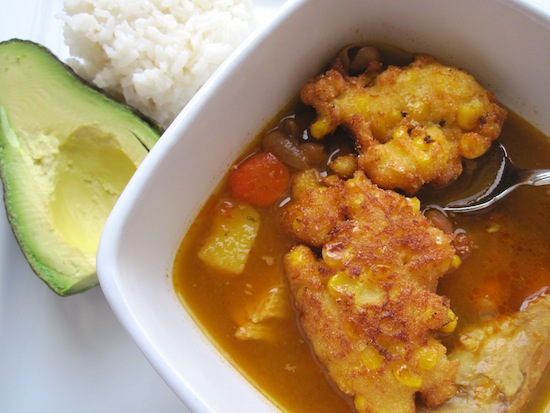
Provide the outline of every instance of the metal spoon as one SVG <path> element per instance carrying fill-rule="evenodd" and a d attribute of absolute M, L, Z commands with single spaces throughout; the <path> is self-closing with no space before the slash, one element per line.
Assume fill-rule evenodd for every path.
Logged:
<path fill-rule="evenodd" d="M 432 206 L 448 212 L 463 213 L 471 213 L 480 212 L 493 205 L 515 189 L 522 185 L 539 186 L 550 184 L 550 169 L 522 169 L 515 166 L 510 159 L 504 146 L 498 142 L 494 142 L 488 152 L 476 160 L 472 160 L 465 163 L 463 173 L 456 181 L 442 189 L 424 189 L 419 192 L 418 196 L 425 208 Z"/>

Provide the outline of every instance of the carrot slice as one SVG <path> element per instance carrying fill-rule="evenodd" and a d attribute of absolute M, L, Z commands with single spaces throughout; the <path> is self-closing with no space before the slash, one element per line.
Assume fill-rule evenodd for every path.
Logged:
<path fill-rule="evenodd" d="M 231 195 L 238 199 L 245 201 L 254 206 L 265 207 L 274 203 L 284 192 L 289 184 L 290 176 L 290 172 L 288 168 L 272 154 L 268 152 L 259 152 L 247 158 L 234 169 L 230 173 L 228 179 L 228 189 Z"/>

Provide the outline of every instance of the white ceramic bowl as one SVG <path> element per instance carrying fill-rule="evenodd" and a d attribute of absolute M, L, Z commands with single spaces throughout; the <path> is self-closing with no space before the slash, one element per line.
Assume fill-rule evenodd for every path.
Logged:
<path fill-rule="evenodd" d="M 495 93 L 500 101 L 548 134 L 550 130 L 550 13 L 536 4 L 518 0 L 289 0 L 264 29 L 244 45 L 211 79 L 188 105 L 158 143 L 137 172 L 120 198 L 106 224 L 98 254 L 98 269 L 101 285 L 113 310 L 146 356 L 164 379 L 193 412 L 260 412 L 277 410 L 220 355 L 186 312 L 174 292 L 170 273 L 176 251 L 190 223 L 228 168 L 245 146 L 299 89 L 306 79 L 317 73 L 341 46 L 360 40 L 377 40 L 412 51 L 430 53 L 446 63 L 466 68 Z"/>

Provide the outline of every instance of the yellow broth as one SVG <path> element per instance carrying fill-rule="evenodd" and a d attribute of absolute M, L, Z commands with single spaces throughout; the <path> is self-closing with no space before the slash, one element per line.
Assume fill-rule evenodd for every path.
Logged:
<path fill-rule="evenodd" d="M 453 307 L 464 322 L 476 322 L 495 310 L 489 301 L 495 302 L 498 312 L 502 314 L 518 311 L 525 300 L 549 287 L 550 277 L 550 187 L 519 187 L 495 208 L 485 213 L 471 216 L 455 214 L 451 216 L 456 227 L 464 229 L 474 241 L 475 248 L 472 254 L 464 261 L 459 270 L 446 276 L 439 284 L 439 292 L 451 298 Z M 511 158 L 518 166 L 528 168 L 550 168 L 550 146 L 547 138 L 514 115 L 510 114 L 500 139 L 507 149 Z"/>
<path fill-rule="evenodd" d="M 285 410 L 293 412 L 328 412 L 351 411 L 350 406 L 327 379 L 301 335 L 293 315 L 289 297 L 287 304 L 289 316 L 282 320 L 271 320 L 270 324 L 276 335 L 269 340 L 240 340 L 234 337 L 239 324 L 235 320 L 257 302 L 257 296 L 262 296 L 270 289 L 283 283 L 282 255 L 289 250 L 291 244 L 279 229 L 276 208 L 260 209 L 261 225 L 255 244 L 243 273 L 233 276 L 209 266 L 198 258 L 198 253 L 209 227 L 210 217 L 220 198 L 227 197 L 223 189 L 218 193 L 214 194 L 202 210 L 182 242 L 174 264 L 173 279 L 175 288 L 182 302 L 195 318 L 197 322 L 216 344 L 222 353 L 260 390 L 275 403 Z"/>
<path fill-rule="evenodd" d="M 256 299 L 270 289 L 284 282 L 282 256 L 289 250 L 291 243 L 279 228 L 277 206 L 259 209 L 261 216 L 260 230 L 244 272 L 234 277 L 208 266 L 196 256 L 209 226 L 209 218 L 218 201 L 228 196 L 223 184 L 203 208 L 182 243 L 176 258 L 173 271 L 173 282 L 182 302 L 223 353 L 256 387 L 284 409 L 293 412 L 339 412 L 352 411 L 351 405 L 327 379 L 300 333 L 288 299 L 289 315 L 286 319 L 269 321 L 275 333 L 269 340 L 240 340 L 234 337 L 238 325 L 236 321 Z M 447 275 L 440 283 L 439 292 L 451 298 L 451 305 L 460 321 L 456 334 L 465 326 L 491 316 L 518 311 L 524 301 L 550 287 L 550 195 L 548 187 L 527 187 L 518 189 L 491 211 L 476 215 L 451 215 L 456 228 L 463 228 L 474 241 L 475 248 L 457 271 Z M 516 116 L 510 114 L 501 139 L 515 163 L 525 167 L 550 167 L 550 141 Z M 543 407 L 545 400 L 534 401 Z"/>

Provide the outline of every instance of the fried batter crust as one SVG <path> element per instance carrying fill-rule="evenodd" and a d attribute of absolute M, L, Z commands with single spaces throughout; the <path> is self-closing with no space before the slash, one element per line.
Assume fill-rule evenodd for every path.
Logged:
<path fill-rule="evenodd" d="M 293 200 L 283 211 L 283 226 L 300 242 L 285 257 L 285 269 L 303 330 L 311 342 L 314 351 L 340 389 L 352 397 L 359 412 L 414 412 L 416 395 L 428 406 L 438 406 L 456 393 L 455 378 L 458 363 L 447 360 L 445 347 L 435 338 L 436 332 L 450 330 L 455 320 L 447 298 L 435 294 L 437 279 L 458 264 L 451 237 L 434 227 L 420 212 L 416 201 L 377 187 L 361 171 L 357 171 L 352 179 L 342 180 L 334 176 L 320 178 L 311 170 L 298 175 L 293 185 Z"/>
<path fill-rule="evenodd" d="M 373 182 L 384 188 L 403 190 L 412 195 L 424 184 L 429 183 L 437 186 L 446 185 L 462 173 L 462 157 L 477 158 L 487 151 L 492 141 L 498 137 L 507 112 L 496 103 L 493 95 L 477 83 L 473 76 L 461 70 L 443 65 L 430 56 L 420 55 L 408 66 L 403 68 L 392 66 L 378 74 L 380 64 L 372 63 L 364 74 L 350 77 L 337 59 L 332 69 L 306 83 L 301 92 L 301 101 L 316 108 L 317 117 L 310 130 L 314 137 L 321 138 L 331 133 L 340 125 L 347 127 L 355 135 L 359 153 L 359 166 Z"/>

